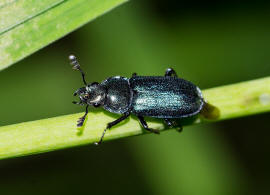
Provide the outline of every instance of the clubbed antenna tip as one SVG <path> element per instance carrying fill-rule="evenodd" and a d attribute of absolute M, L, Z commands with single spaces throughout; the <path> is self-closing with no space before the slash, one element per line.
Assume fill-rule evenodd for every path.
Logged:
<path fill-rule="evenodd" d="M 70 62 L 71 61 L 73 60 L 77 58 L 73 55 L 70 55 L 69 58 Z"/>
<path fill-rule="evenodd" d="M 79 63 L 78 63 L 77 59 L 74 55 L 70 55 L 69 57 L 70 63 L 71 64 L 73 69 L 75 70 L 79 70 L 81 73 L 84 84 L 87 85 L 86 81 L 85 80 L 85 75 L 81 68 Z"/>
<path fill-rule="evenodd" d="M 70 55 L 69 57 L 70 63 L 71 64 L 73 69 L 78 70 L 80 69 L 80 66 L 78 62 L 76 57 L 74 55 Z"/>

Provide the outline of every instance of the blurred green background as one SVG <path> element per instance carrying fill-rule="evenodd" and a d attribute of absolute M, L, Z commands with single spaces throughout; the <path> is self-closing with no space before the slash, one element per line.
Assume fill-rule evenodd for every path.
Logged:
<path fill-rule="evenodd" d="M 184 1 L 138 0 L 129 2 L 103 16 L 0 73 L 1 106 L 0 125 L 5 125 L 79 112 L 83 112 L 83 108 L 72 104 L 72 93 L 82 85 L 80 74 L 72 71 L 67 59 L 68 55 L 72 53 L 77 55 L 83 68 L 87 74 L 87 81 L 101 81 L 110 76 L 120 75 L 128 77 L 134 72 L 143 75 L 164 75 L 166 67 L 173 67 L 181 77 L 192 81 L 203 89 L 268 76 L 270 72 L 270 4 L 266 1 L 247 1 L 240 3 L 233 1 Z M 143 194 L 266 194 L 270 194 L 269 120 L 270 114 L 260 115 L 220 122 L 215 124 L 206 124 L 184 128 L 181 134 L 174 131 L 163 132 L 160 136 L 148 135 L 128 138 L 105 143 L 98 147 L 90 145 L 37 155 L 4 160 L 0 160 L 0 194 Z"/>

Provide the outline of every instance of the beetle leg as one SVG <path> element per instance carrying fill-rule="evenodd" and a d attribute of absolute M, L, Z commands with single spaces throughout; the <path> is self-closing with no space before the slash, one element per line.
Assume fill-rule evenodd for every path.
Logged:
<path fill-rule="evenodd" d="M 148 127 L 147 123 L 146 122 L 142 116 L 137 116 L 140 122 L 144 129 L 146 129 L 148 131 L 152 132 L 156 134 L 160 134 L 160 132 L 159 131 Z"/>
<path fill-rule="evenodd" d="M 137 76 L 137 73 L 133 73 L 132 76 L 133 77 Z"/>
<path fill-rule="evenodd" d="M 183 128 L 181 125 L 177 124 L 176 123 L 176 122 L 171 120 L 167 118 L 164 119 L 164 120 L 169 127 L 174 128 L 179 128 L 177 130 L 178 132 L 182 132 Z"/>
<path fill-rule="evenodd" d="M 174 126 L 172 121 L 169 119 L 165 118 L 164 120 L 169 127 L 173 127 Z"/>
<path fill-rule="evenodd" d="M 177 74 L 174 69 L 170 68 L 168 68 L 165 73 L 165 77 L 168 76 L 178 77 Z"/>
<path fill-rule="evenodd" d="M 109 129 L 119 123 L 124 120 L 128 117 L 130 116 L 130 112 L 126 112 L 125 114 L 124 112 L 124 115 L 112 122 L 108 123 L 106 128 L 105 128 L 101 137 L 98 143 L 97 141 L 95 144 L 96 145 L 102 144 L 101 143 L 104 137 L 107 130 L 108 129 Z"/>
<path fill-rule="evenodd" d="M 78 119 L 77 123 L 77 127 L 81 127 L 83 124 L 88 113 L 88 108 L 89 104 L 88 106 L 87 104 L 85 114 L 81 117 Z"/>

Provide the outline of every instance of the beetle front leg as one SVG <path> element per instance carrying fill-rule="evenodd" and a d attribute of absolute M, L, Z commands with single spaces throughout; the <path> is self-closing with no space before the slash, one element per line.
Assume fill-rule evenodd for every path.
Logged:
<path fill-rule="evenodd" d="M 170 68 L 168 68 L 165 73 L 165 77 L 168 76 L 169 76 L 172 77 L 170 76 L 177 77 L 178 77 L 177 74 L 174 69 Z"/>
<path fill-rule="evenodd" d="M 176 124 L 176 122 L 171 120 L 167 118 L 164 119 L 164 120 L 169 127 L 172 128 L 179 128 L 177 130 L 178 132 L 182 132 L 183 128 L 181 125 Z"/>
<path fill-rule="evenodd" d="M 128 117 L 130 116 L 130 112 L 126 112 L 125 114 L 124 112 L 124 115 L 114 121 L 107 124 L 107 126 L 103 132 L 102 137 L 101 135 L 100 141 L 95 143 L 95 145 L 97 145 L 101 144 L 102 141 L 104 137 L 107 130 L 108 129 L 109 129 L 119 123 L 124 120 Z"/>
<path fill-rule="evenodd" d="M 160 134 L 160 132 L 159 131 L 148 127 L 147 123 L 146 122 L 142 116 L 137 116 L 140 122 L 144 129 L 146 129 L 148 131 L 152 132 L 156 134 Z"/>
<path fill-rule="evenodd" d="M 88 113 L 88 108 L 89 104 L 88 106 L 87 104 L 85 114 L 81 117 L 78 119 L 77 123 L 77 127 L 81 127 L 83 124 Z"/>

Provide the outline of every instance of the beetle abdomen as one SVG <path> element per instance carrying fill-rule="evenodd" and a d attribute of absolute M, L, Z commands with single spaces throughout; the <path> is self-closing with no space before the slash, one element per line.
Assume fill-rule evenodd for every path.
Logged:
<path fill-rule="evenodd" d="M 202 108 L 203 104 L 203 99 L 199 88 L 190 82 L 179 78 L 171 77 L 165 77 L 157 76 L 153 77 L 149 76 L 135 76 L 130 79 L 130 86 L 133 91 L 132 106 L 132 112 L 137 115 L 154 117 L 157 118 L 181 118 L 195 115 L 199 113 Z"/>

